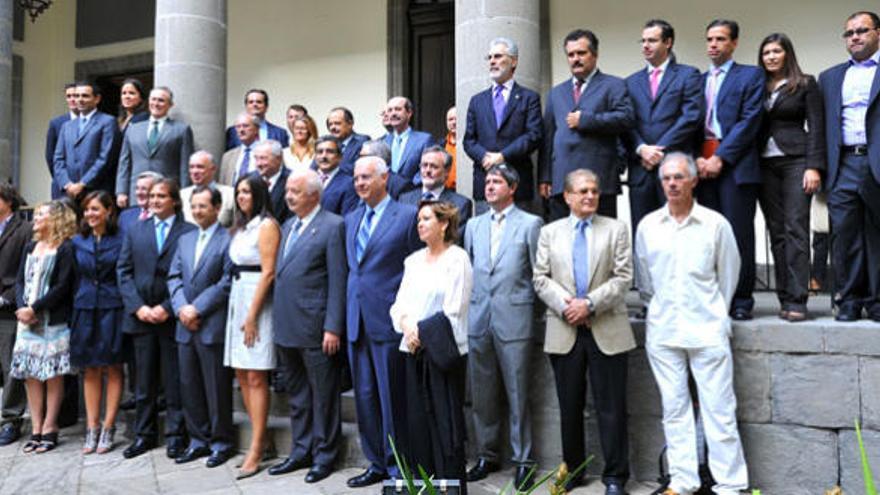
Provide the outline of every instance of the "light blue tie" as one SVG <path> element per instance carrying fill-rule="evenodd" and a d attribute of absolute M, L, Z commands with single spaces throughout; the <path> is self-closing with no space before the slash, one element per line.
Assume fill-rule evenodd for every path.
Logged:
<path fill-rule="evenodd" d="M 298 218 L 293 225 L 289 234 L 285 245 L 284 254 L 284 260 L 288 257 L 292 251 L 292 247 L 298 239 L 299 235 L 299 231 L 302 225 L 302 221 Z"/>
<path fill-rule="evenodd" d="M 371 225 L 375 210 L 368 208 L 367 209 L 364 220 L 358 233 L 356 241 L 356 257 L 358 262 L 360 263 L 363 257 L 364 252 L 369 240 L 371 233 Z"/>
<path fill-rule="evenodd" d="M 167 225 L 164 221 L 160 221 L 157 227 L 156 238 L 158 250 L 161 251 L 164 245 L 166 238 L 166 231 Z"/>
<path fill-rule="evenodd" d="M 402 152 L 401 146 L 402 142 L 402 135 L 396 135 L 393 140 L 391 153 L 392 155 L 392 172 L 397 173 L 399 172 Z"/>
<path fill-rule="evenodd" d="M 78 122 L 78 136 L 82 135 L 84 130 L 87 123 L 87 119 L 83 117 L 77 118 Z"/>
<path fill-rule="evenodd" d="M 590 224 L 589 220 L 581 220 L 577 223 L 573 249 L 573 268 L 576 287 L 576 298 L 584 298 L 587 293 L 589 274 L 589 258 L 588 247 L 585 230 Z"/>

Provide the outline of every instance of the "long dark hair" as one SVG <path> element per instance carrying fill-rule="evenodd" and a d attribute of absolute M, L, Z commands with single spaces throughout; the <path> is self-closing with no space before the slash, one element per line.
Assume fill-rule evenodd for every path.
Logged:
<path fill-rule="evenodd" d="M 236 182 L 234 190 L 235 208 L 233 227 L 233 232 L 243 229 L 252 219 L 258 216 L 260 217 L 273 216 L 272 207 L 268 187 L 262 177 L 257 173 L 252 173 L 240 177 Z M 241 209 L 238 203 L 237 199 L 240 183 L 247 182 L 250 189 L 252 198 L 252 207 L 250 215 L 246 215 Z"/>
<path fill-rule="evenodd" d="M 105 235 L 112 235 L 116 233 L 118 228 L 118 211 L 113 197 L 108 192 L 101 190 L 96 190 L 87 194 L 81 202 L 81 208 L 84 213 L 91 201 L 96 200 L 105 208 L 109 211 L 105 229 Z M 88 236 L 92 234 L 92 229 L 88 224 L 84 217 L 80 222 L 80 234 L 84 237 Z"/>
<path fill-rule="evenodd" d="M 758 64 L 765 72 L 765 76 L 769 76 L 763 61 L 762 54 L 765 46 L 770 43 L 778 43 L 785 53 L 784 64 L 782 70 L 783 76 L 788 82 L 783 90 L 784 92 L 789 94 L 793 93 L 797 90 L 806 86 L 808 79 L 800 67 L 798 62 L 792 42 L 786 34 L 782 33 L 772 33 L 764 38 L 760 45 L 758 53 Z M 771 92 L 773 88 L 767 88 Z"/>

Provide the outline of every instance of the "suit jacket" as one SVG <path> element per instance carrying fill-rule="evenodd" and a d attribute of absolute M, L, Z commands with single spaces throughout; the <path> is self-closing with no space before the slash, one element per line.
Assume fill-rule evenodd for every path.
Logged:
<path fill-rule="evenodd" d="M 400 159 L 400 166 L 397 173 L 392 172 L 392 163 L 388 164 L 389 171 L 388 190 L 393 199 L 397 199 L 402 193 L 416 188 L 421 182 L 419 175 L 421 155 L 424 149 L 435 144 L 432 136 L 428 133 L 411 129 L 410 133 Z M 383 138 L 388 148 L 392 149 L 394 134 L 389 132 Z"/>
<path fill-rule="evenodd" d="M 494 110 L 492 87 L 474 95 L 468 105 L 466 130 L 463 141 L 465 152 L 474 162 L 473 197 L 477 200 L 484 200 L 485 178 L 485 170 L 479 165 L 487 152 L 500 152 L 504 155 L 506 163 L 517 170 L 521 179 L 515 194 L 516 201 L 530 201 L 534 195 L 534 166 L 531 155 L 539 147 L 543 134 L 541 117 L 540 98 L 537 93 L 514 82 L 504 112 L 501 125 L 497 125 Z"/>
<path fill-rule="evenodd" d="M 533 267 L 536 258 L 538 237 L 543 222 L 540 217 L 528 213 L 514 206 L 506 218 L 501 240 L 494 263 L 491 258 L 491 210 L 474 218 L 466 227 L 463 246 L 470 258 L 473 269 L 473 287 L 468 317 L 469 321 L 468 331 L 470 337 L 479 337 L 491 332 L 504 342 L 533 338 L 534 304 L 536 300 L 532 283 Z"/>
<path fill-rule="evenodd" d="M 573 100 L 573 86 L 570 78 L 551 89 L 547 97 L 544 118 L 544 137 L 539 164 L 539 183 L 552 183 L 552 194 L 562 194 L 566 174 L 578 168 L 587 168 L 596 173 L 600 180 L 602 194 L 618 194 L 618 178 L 621 159 L 618 149 L 619 139 L 635 125 L 634 111 L 623 80 L 603 73 L 597 70 L 589 84 L 583 89 L 578 102 Z M 567 113 L 580 109 L 581 117 L 576 129 L 570 129 L 566 122 Z"/>
<path fill-rule="evenodd" d="M 287 205 L 285 198 L 285 191 L 287 179 L 290 174 L 290 169 L 282 165 L 279 177 L 269 192 L 273 211 L 273 216 L 281 226 L 292 214 Z"/>
<path fill-rule="evenodd" d="M 70 321 L 72 314 L 72 303 L 74 294 L 76 277 L 76 261 L 71 240 L 64 240 L 57 249 L 55 262 L 48 280 L 48 288 L 44 294 L 30 304 L 27 304 L 24 298 L 26 258 L 35 248 L 38 241 L 30 241 L 26 246 L 21 254 L 16 285 L 16 303 L 18 308 L 30 306 L 40 319 L 42 311 L 47 311 L 49 315 L 48 324 L 53 325 L 66 324 Z"/>
<path fill-rule="evenodd" d="M 219 225 L 205 246 L 197 264 L 195 262 L 195 251 L 200 231 L 197 227 L 181 234 L 168 272 L 167 287 L 173 312 L 172 318 L 177 320 L 175 337 L 177 342 L 186 344 L 196 337 L 202 343 L 208 345 L 224 343 L 227 314 L 227 304 L 231 279 L 225 275 L 231 268 L 231 262 L 228 255 L 230 236 L 225 228 Z M 176 319 L 182 307 L 190 304 L 194 305 L 200 316 L 201 324 L 196 332 L 191 331 Z"/>
<path fill-rule="evenodd" d="M 267 139 L 277 140 L 283 148 L 289 146 L 289 137 L 288 132 L 284 129 L 275 125 L 270 122 L 266 121 L 267 127 Z M 229 126 L 226 131 L 226 150 L 230 150 L 237 147 L 241 144 L 234 126 Z"/>
<path fill-rule="evenodd" d="M 222 184 L 231 186 L 235 185 L 236 174 L 238 170 L 238 163 L 243 151 L 241 147 L 239 146 L 225 152 L 222 157 L 220 169 L 217 181 Z"/>
<path fill-rule="evenodd" d="M 599 348 L 605 355 L 614 355 L 633 349 L 636 345 L 626 310 L 625 295 L 632 285 L 633 269 L 630 235 L 624 222 L 594 214 L 592 225 L 592 238 L 589 245 L 589 263 L 590 279 L 587 296 L 594 302 L 594 309 L 588 324 Z M 575 344 L 577 328 L 568 324 L 562 315 L 565 305 L 564 299 L 576 295 L 572 263 L 572 253 L 574 238 L 574 229 L 570 222 L 570 216 L 549 224 L 541 229 L 534 272 L 534 285 L 537 293 L 547 306 L 547 324 L 544 351 L 551 354 L 567 354 Z"/>
<path fill-rule="evenodd" d="M 115 118 L 98 110 L 90 118 L 82 134 L 79 134 L 78 119 L 69 121 L 63 124 L 54 153 L 53 164 L 54 171 L 53 180 L 60 192 L 66 184 L 81 182 L 85 184 L 87 191 L 98 190 L 115 191 L 116 167 L 114 152 L 118 136 L 118 128 Z"/>
<path fill-rule="evenodd" d="M 352 176 L 341 168 L 326 185 L 322 193 L 321 200 L 321 207 L 337 215 L 344 216 L 348 213 L 356 208 L 360 200 L 354 189 Z"/>
<path fill-rule="evenodd" d="M 347 268 L 345 256 L 345 228 L 343 218 L 322 208 L 300 234 L 285 257 L 284 254 L 290 231 L 296 219 L 292 217 L 283 225 L 282 240 L 276 264 L 276 276 L 274 284 L 273 325 L 275 343 L 280 346 L 302 348 L 321 348 L 325 330 L 342 337 L 345 328 L 346 288 Z"/>
<path fill-rule="evenodd" d="M 213 185 L 220 191 L 222 198 L 222 202 L 221 209 L 218 220 L 223 227 L 229 228 L 232 224 L 235 207 L 235 202 L 234 193 L 232 186 L 216 183 Z M 180 190 L 184 219 L 188 222 L 195 223 L 192 213 L 191 206 L 191 196 L 196 186 L 190 186 Z"/>
<path fill-rule="evenodd" d="M 349 142 L 342 150 L 342 158 L 339 166 L 341 170 L 346 171 L 349 175 L 353 175 L 354 165 L 355 162 L 359 157 L 361 149 L 364 143 L 370 140 L 370 136 L 357 133 L 353 133 Z"/>
<path fill-rule="evenodd" d="M 826 158 L 825 141 L 825 122 L 822 95 L 814 78 L 808 74 L 806 86 L 797 89 L 791 94 L 786 92 L 787 87 L 783 87 L 772 106 L 766 110 L 759 136 L 759 151 L 763 150 L 771 136 L 782 152 L 789 156 L 804 156 L 808 168 L 824 171 Z"/>
<path fill-rule="evenodd" d="M 631 186 L 642 184 L 647 174 L 656 173 L 647 171 L 641 164 L 641 158 L 635 151 L 641 145 L 665 146 L 664 152 L 680 151 L 693 155 L 698 151 L 697 142 L 702 139 L 702 131 L 704 112 L 704 100 L 699 70 L 694 67 L 677 63 L 670 59 L 657 91 L 656 99 L 651 97 L 649 75 L 644 68 L 630 75 L 626 80 L 627 90 L 632 102 L 636 119 L 636 126 L 627 133 L 625 139 L 629 153 L 629 171 L 628 180 Z"/>
<path fill-rule="evenodd" d="M 733 63 L 716 95 L 716 115 L 722 131 L 721 142 L 715 154 L 722 159 L 725 167 L 733 167 L 734 178 L 737 185 L 750 184 L 760 184 L 761 179 L 757 138 L 763 116 L 763 106 L 765 95 L 764 87 L 765 77 L 762 70 L 754 66 Z M 701 88 L 705 88 L 707 73 L 703 73 Z"/>
<path fill-rule="evenodd" d="M 155 147 L 151 153 L 148 145 L 149 121 L 143 121 L 130 125 L 123 140 L 116 180 L 116 194 L 125 194 L 132 199 L 135 194 L 135 184 L 137 176 L 144 171 L 155 171 L 166 177 L 175 179 L 182 187 L 190 184 L 188 169 L 190 156 L 193 152 L 193 136 L 190 125 L 168 118 L 162 126 Z"/>
<path fill-rule="evenodd" d="M 14 312 L 16 308 L 16 283 L 19 271 L 19 267 L 23 262 L 22 252 L 32 238 L 32 227 L 30 223 L 24 220 L 14 212 L 7 225 L 0 236 L 0 296 L 9 303 L 4 306 L 0 307 L 0 319 L 15 319 Z"/>
<path fill-rule="evenodd" d="M 819 83 L 824 95 L 826 148 L 828 173 L 826 181 L 829 189 L 833 189 L 837 179 L 841 155 L 840 149 L 843 145 L 841 132 L 842 126 L 842 89 L 844 77 L 849 66 L 849 61 L 830 68 L 820 74 Z M 865 120 L 865 128 L 867 140 L 869 166 L 875 182 L 880 183 L 880 105 L 878 95 L 880 91 L 880 69 L 875 74 L 870 90 L 869 102 Z"/>
<path fill-rule="evenodd" d="M 123 239 L 127 231 L 140 220 L 141 209 L 136 206 L 131 206 L 119 212 L 118 222 L 118 226 Z"/>
<path fill-rule="evenodd" d="M 457 207 L 459 215 L 459 239 L 463 239 L 466 225 L 473 213 L 473 201 L 470 199 L 449 189 L 444 188 L 438 200 L 453 203 Z M 412 205 L 418 207 L 422 199 L 422 189 L 416 189 L 402 194 L 398 199 L 400 203 Z"/>
<path fill-rule="evenodd" d="M 368 338 L 376 342 L 399 342 L 401 336 L 394 331 L 389 311 L 395 299 L 402 278 L 405 258 L 422 246 L 416 231 L 417 213 L 416 208 L 390 200 L 368 241 L 360 263 L 356 256 L 356 239 L 366 208 L 363 203 L 345 217 L 346 239 L 346 252 L 348 264 L 348 274 L 346 302 L 346 328 L 349 342 L 356 343 L 360 335 L 360 326 L 362 322 Z"/>
<path fill-rule="evenodd" d="M 54 177 L 54 158 L 55 150 L 63 124 L 71 120 L 70 111 L 63 114 L 58 116 L 57 116 L 50 120 L 46 138 L 45 157 L 51 178 Z M 53 193 L 53 198 L 57 196 Z"/>
<path fill-rule="evenodd" d="M 123 331 L 132 334 L 159 333 L 171 337 L 175 326 L 175 314 L 168 291 L 167 278 L 179 236 L 197 227 L 185 222 L 179 214 L 167 234 L 162 249 L 158 250 L 156 242 L 156 230 L 153 218 L 139 221 L 126 232 L 121 254 L 117 266 L 119 289 L 122 296 L 125 313 L 123 324 Z M 170 316 L 166 322 L 156 325 L 139 321 L 134 314 L 144 305 L 150 306 L 161 305 Z"/>

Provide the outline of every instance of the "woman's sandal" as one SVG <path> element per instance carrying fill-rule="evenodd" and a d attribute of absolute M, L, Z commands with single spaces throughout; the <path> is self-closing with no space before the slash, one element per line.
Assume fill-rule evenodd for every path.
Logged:
<path fill-rule="evenodd" d="M 40 445 L 42 438 L 42 434 L 36 433 L 38 434 L 32 434 L 30 438 L 23 446 L 22 451 L 25 453 L 31 453 L 35 451 Z"/>
<path fill-rule="evenodd" d="M 58 433 L 56 430 L 55 432 L 43 434 L 42 439 L 39 444 L 35 451 L 35 452 L 39 454 L 48 452 L 56 448 L 58 441 Z"/>

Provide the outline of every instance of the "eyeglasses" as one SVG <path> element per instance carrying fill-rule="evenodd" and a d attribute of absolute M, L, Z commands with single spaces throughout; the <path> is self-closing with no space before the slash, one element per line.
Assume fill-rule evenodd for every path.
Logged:
<path fill-rule="evenodd" d="M 848 30 L 844 31 L 841 35 L 843 39 L 847 39 L 852 37 L 856 35 L 861 36 L 879 28 L 870 28 L 862 27 L 852 30 Z"/>

